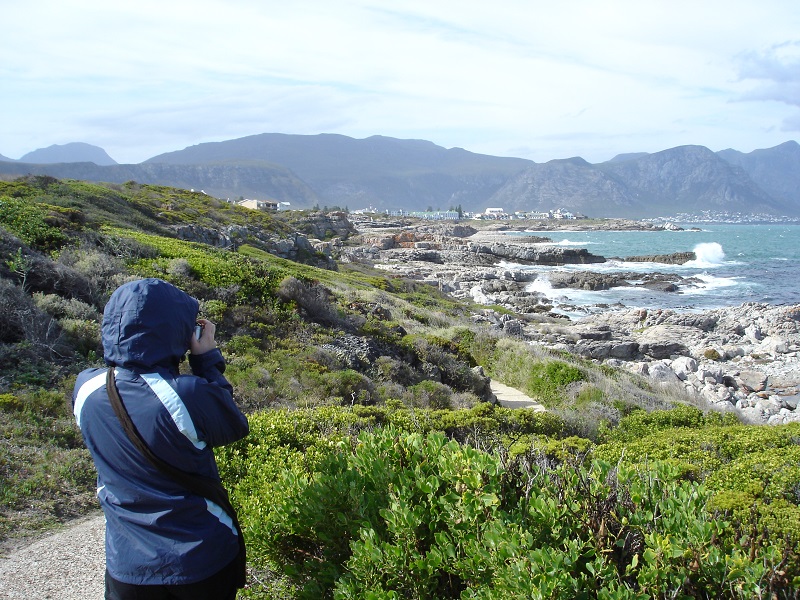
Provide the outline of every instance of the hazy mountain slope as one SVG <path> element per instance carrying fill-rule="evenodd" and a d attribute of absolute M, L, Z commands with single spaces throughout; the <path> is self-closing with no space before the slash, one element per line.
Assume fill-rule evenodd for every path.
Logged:
<path fill-rule="evenodd" d="M 202 144 L 151 158 L 145 163 L 193 164 L 219 161 L 264 160 L 285 166 L 309 185 L 324 203 L 355 208 L 371 204 L 379 208 L 424 209 L 429 206 L 445 209 L 452 205 L 462 204 L 465 209 L 483 210 L 488 199 L 509 177 L 533 163 L 525 159 L 497 157 L 472 153 L 459 148 L 447 149 L 423 140 L 403 140 L 380 136 L 360 140 L 341 135 L 325 134 L 310 136 L 278 134 L 262 134 L 228 141 Z"/>
<path fill-rule="evenodd" d="M 9 158 L 1 154 L 0 155 L 0 161 L 14 161 L 14 159 Z"/>
<path fill-rule="evenodd" d="M 592 216 L 626 216 L 642 209 L 628 189 L 625 183 L 605 173 L 579 158 L 573 158 L 534 165 L 510 179 L 490 200 L 491 206 L 503 207 L 507 211 L 547 211 L 559 208 L 564 208 L 574 212 Z"/>
<path fill-rule="evenodd" d="M 226 160 L 264 160 L 285 166 L 305 179 L 323 179 L 348 175 L 362 176 L 366 172 L 376 175 L 443 171 L 468 174 L 490 167 L 507 172 L 517 171 L 532 163 L 528 160 L 516 158 L 504 158 L 472 153 L 460 148 L 446 149 L 424 140 L 405 140 L 381 136 L 358 139 L 336 134 L 300 135 L 266 133 L 227 141 L 201 144 L 148 159 L 145 163 L 193 164 Z"/>
<path fill-rule="evenodd" d="M 752 181 L 745 171 L 727 162 L 704 146 L 681 146 L 632 160 L 606 163 L 596 166 L 606 173 L 624 182 L 639 201 L 652 215 L 670 215 L 679 212 L 695 212 L 706 210 L 751 213 L 785 214 L 798 211 L 791 210 L 781 202 L 773 198 Z"/>
<path fill-rule="evenodd" d="M 483 211 L 490 206 L 500 206 L 509 211 L 563 208 L 590 216 L 639 218 L 711 211 L 794 216 L 800 214 L 800 146 L 795 141 L 745 154 L 732 150 L 715 153 L 703 146 L 683 146 L 654 153 L 623 153 L 604 163 L 593 165 L 578 157 L 538 164 L 528 160 L 475 154 L 459 148 L 446 149 L 424 140 L 404 140 L 380 136 L 360 140 L 337 134 L 297 135 L 267 133 L 226 141 L 202 144 L 157 156 L 141 164 L 98 166 L 95 161 L 45 164 L 0 159 L 0 174 L 46 174 L 58 177 L 122 183 L 129 180 L 202 190 L 219 198 L 259 198 L 290 202 L 293 208 L 309 208 L 313 205 L 406 210 L 445 209 L 459 205 L 466 211 Z M 56 161 L 58 148 L 89 146 L 70 143 L 64 147 L 53 146 L 25 156 Z"/>
<path fill-rule="evenodd" d="M 76 142 L 62 145 L 52 145 L 46 148 L 38 149 L 28 153 L 20 158 L 20 162 L 41 164 L 64 163 L 91 162 L 101 166 L 114 165 L 118 164 L 102 148 L 84 143 Z"/>
<path fill-rule="evenodd" d="M 789 204 L 797 209 L 800 205 L 800 144 L 794 141 L 789 141 L 772 148 L 755 150 L 746 154 L 730 149 L 716 153 L 724 160 L 745 170 L 753 181 L 772 196 Z"/>
<path fill-rule="evenodd" d="M 537 164 L 514 176 L 491 198 L 491 204 L 510 210 L 551 210 L 559 207 L 591 216 L 606 217 L 631 217 L 670 216 L 680 212 L 696 213 L 705 210 L 748 213 L 797 214 L 799 208 L 775 199 L 757 185 L 743 169 L 727 162 L 707 148 L 700 146 L 683 146 L 652 154 L 626 155 L 598 165 L 592 165 L 579 158 Z"/>

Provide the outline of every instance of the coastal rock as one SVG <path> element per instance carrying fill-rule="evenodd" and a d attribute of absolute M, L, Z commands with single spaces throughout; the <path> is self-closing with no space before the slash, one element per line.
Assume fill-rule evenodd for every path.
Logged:
<path fill-rule="evenodd" d="M 654 262 L 668 264 L 683 264 L 690 261 L 696 260 L 696 254 L 693 252 L 676 252 L 678 253 L 655 255 L 631 256 L 621 259 L 627 262 Z"/>
<path fill-rule="evenodd" d="M 791 411 L 796 411 L 800 402 L 800 396 L 794 395 L 795 396 L 782 397 L 782 406 L 787 409 Z"/>
<path fill-rule="evenodd" d="M 571 288 L 591 291 L 606 290 L 616 287 L 626 286 L 630 285 L 626 280 L 618 276 L 606 274 L 583 271 L 581 272 L 552 272 L 548 276 L 551 286 L 556 289 L 563 288 Z"/>
<path fill-rule="evenodd" d="M 680 382 L 680 380 L 676 374 L 668 365 L 661 362 L 655 362 L 648 365 L 648 377 L 652 380 L 660 384 L 676 384 Z"/>
<path fill-rule="evenodd" d="M 482 366 L 479 365 L 472 368 L 473 378 L 473 393 L 481 399 L 482 401 L 494 404 L 497 402 L 497 398 L 491 388 L 491 378 L 486 375 Z"/>
<path fill-rule="evenodd" d="M 611 344 L 610 352 L 610 356 L 616 359 L 631 360 L 639 354 L 639 344 L 635 342 L 623 342 L 625 341 Z"/>
<path fill-rule="evenodd" d="M 190 225 L 182 225 L 174 228 L 176 236 L 180 239 L 233 250 L 246 243 L 259 247 L 271 254 L 291 260 L 300 260 L 304 258 L 303 262 L 311 262 L 323 268 L 335 269 L 336 264 L 331 257 L 332 253 L 321 252 L 311 260 L 308 259 L 318 252 L 306 234 L 296 232 L 285 237 L 279 237 L 260 228 L 237 225 L 233 225 L 219 229 Z M 328 249 L 341 245 L 341 239 L 336 242 L 332 240 Z"/>
<path fill-rule="evenodd" d="M 326 212 L 320 211 L 318 212 L 313 212 L 302 217 L 293 223 L 294 227 L 300 232 L 310 237 L 323 240 L 337 237 L 345 239 L 357 233 L 354 225 L 350 222 L 346 213 L 342 211 L 336 211 Z"/>
<path fill-rule="evenodd" d="M 776 336 L 769 336 L 761 342 L 758 348 L 759 351 L 774 354 L 786 354 L 789 350 L 789 346 L 785 340 Z"/>
<path fill-rule="evenodd" d="M 645 281 L 641 286 L 654 291 L 667 292 L 677 292 L 679 288 L 674 283 L 665 281 Z"/>
<path fill-rule="evenodd" d="M 658 325 L 648 328 L 639 334 L 637 339 L 640 351 L 644 354 L 656 359 L 670 358 L 675 355 L 683 355 L 688 354 L 687 340 L 695 337 L 695 332 L 684 326 L 666 325 Z"/>
<path fill-rule="evenodd" d="M 689 376 L 697 371 L 697 362 L 695 359 L 688 356 L 682 356 L 672 361 L 670 366 L 678 378 L 684 381 L 688 379 Z"/>
<path fill-rule="evenodd" d="M 739 373 L 735 380 L 739 388 L 747 392 L 758 392 L 763 391 L 767 388 L 768 378 L 764 373 L 753 370 L 746 370 Z"/>
<path fill-rule="evenodd" d="M 763 335 L 760 328 L 756 324 L 752 324 L 745 328 L 744 332 L 747 338 L 755 342 L 759 342 L 763 339 Z"/>
<path fill-rule="evenodd" d="M 348 368 L 355 369 L 365 369 L 374 363 L 381 353 L 370 338 L 360 337 L 349 334 L 345 334 L 330 343 L 321 345 L 320 348 L 336 357 L 342 364 Z"/>
<path fill-rule="evenodd" d="M 554 272 L 549 274 L 548 278 L 553 288 L 559 289 L 564 287 L 592 291 L 606 290 L 616 287 L 626 287 L 638 285 L 655 291 L 670 292 L 678 291 L 678 285 L 682 280 L 679 276 L 654 273 L 624 273 L 610 274 L 587 271 Z"/>
<path fill-rule="evenodd" d="M 496 243 L 482 244 L 471 242 L 468 245 L 468 250 L 476 254 L 488 254 L 498 259 L 521 263 L 536 264 L 552 266 L 558 266 L 568 264 L 580 264 L 601 263 L 605 262 L 605 258 L 591 254 L 585 249 L 578 249 L 546 246 L 542 247 L 533 247 L 517 244 Z"/>

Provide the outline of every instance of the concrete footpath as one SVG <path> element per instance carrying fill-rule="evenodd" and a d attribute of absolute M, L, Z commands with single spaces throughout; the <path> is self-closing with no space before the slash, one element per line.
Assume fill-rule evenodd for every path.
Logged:
<path fill-rule="evenodd" d="M 491 383 L 491 388 L 501 406 L 511 408 L 530 408 L 538 412 L 546 411 L 546 409 L 542 404 L 526 395 L 520 391 L 493 380 Z"/>

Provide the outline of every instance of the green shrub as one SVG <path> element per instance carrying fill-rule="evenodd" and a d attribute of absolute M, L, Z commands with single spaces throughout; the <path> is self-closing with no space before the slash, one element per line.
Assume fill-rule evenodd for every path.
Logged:
<path fill-rule="evenodd" d="M 616 427 L 608 432 L 608 442 L 627 442 L 639 440 L 658 431 L 671 430 L 678 428 L 700 429 L 710 426 L 740 424 L 733 413 L 709 412 L 705 413 L 696 407 L 688 405 L 679 405 L 673 409 L 667 410 L 659 410 L 648 412 L 637 410 L 622 419 Z"/>
<path fill-rule="evenodd" d="M 584 407 L 589 404 L 602 402 L 605 398 L 604 392 L 600 389 L 591 385 L 583 385 L 579 391 L 575 399 L 575 403 L 577 407 Z"/>
<path fill-rule="evenodd" d="M 429 380 L 425 380 L 408 388 L 410 395 L 410 402 L 411 406 L 423 408 L 439 409 L 450 408 L 451 404 L 452 388 L 441 383 Z"/>
<path fill-rule="evenodd" d="M 322 439 L 306 437 L 307 451 L 298 456 L 294 445 L 309 433 L 308 411 L 291 428 L 282 415 L 268 430 L 258 426 L 254 434 L 272 438 L 270 459 L 252 445 L 238 448 L 234 463 L 251 467 L 236 470 L 236 500 L 242 503 L 246 530 L 267 567 L 285 573 L 284 589 L 295 588 L 297 598 L 639 598 L 752 598 L 764 593 L 790 593 L 792 583 L 785 577 L 785 557 L 778 546 L 764 544 L 741 548 L 728 521 L 716 518 L 705 510 L 711 493 L 699 483 L 680 479 L 680 471 L 662 462 L 638 468 L 597 461 L 585 466 L 569 461 L 552 464 L 536 459 L 534 454 L 520 455 L 510 462 L 447 439 L 443 434 L 406 433 L 391 426 L 360 433 L 354 443 L 332 431 Z M 352 427 L 356 414 L 328 411 L 339 431 L 345 414 Z"/>
<path fill-rule="evenodd" d="M 100 312 L 93 306 L 80 300 L 73 298 L 64 298 L 55 294 L 44 294 L 40 292 L 33 293 L 33 300 L 37 307 L 52 316 L 58 319 L 68 318 L 71 319 L 86 320 L 99 322 L 101 318 Z"/>
<path fill-rule="evenodd" d="M 624 455 L 628 461 L 660 460 L 668 462 L 680 471 L 683 478 L 702 481 L 712 494 L 708 504 L 709 510 L 721 511 L 729 520 L 743 544 L 753 546 L 761 544 L 761 535 L 796 558 L 790 573 L 800 576 L 800 499 L 798 495 L 800 476 L 800 423 L 769 427 L 757 427 L 731 423 L 731 416 L 714 413 L 704 414 L 690 407 L 682 407 L 671 411 L 656 411 L 650 414 L 636 413 L 622 420 L 621 427 L 608 433 L 608 441 L 592 450 L 595 457 L 613 461 L 621 460 Z"/>
<path fill-rule="evenodd" d="M 28 245 L 39 250 L 48 251 L 56 249 L 68 240 L 59 228 L 48 223 L 48 213 L 45 207 L 27 200 L 3 195 L 0 199 L 0 225 L 18 237 Z"/>
<path fill-rule="evenodd" d="M 59 321 L 59 324 L 67 336 L 71 345 L 80 356 L 87 357 L 92 352 L 102 355 L 102 350 L 100 324 L 96 321 L 81 319 L 75 319 L 67 318 Z"/>

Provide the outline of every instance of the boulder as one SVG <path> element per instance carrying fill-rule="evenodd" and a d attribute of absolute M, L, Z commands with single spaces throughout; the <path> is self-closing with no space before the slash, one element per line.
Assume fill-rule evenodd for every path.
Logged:
<path fill-rule="evenodd" d="M 524 334 L 522 321 L 515 319 L 503 322 L 503 331 L 509 335 L 516 337 L 523 337 Z"/>
<path fill-rule="evenodd" d="M 716 384 L 708 380 L 700 391 L 702 397 L 712 404 L 727 403 L 731 403 L 735 401 L 730 389 L 729 389 L 723 385 Z"/>
<path fill-rule="evenodd" d="M 755 342 L 761 341 L 763 339 L 763 335 L 760 328 L 756 324 L 751 324 L 744 329 L 744 333 L 746 337 Z"/>
<path fill-rule="evenodd" d="M 552 287 L 557 289 L 562 288 L 569 288 L 580 289 L 590 291 L 607 290 L 613 287 L 618 287 L 629 286 L 629 283 L 622 277 L 600 273 L 582 271 L 580 272 L 553 272 L 548 275 L 548 278 Z"/>
<path fill-rule="evenodd" d="M 573 351 L 578 354 L 587 358 L 602 360 L 609 358 L 611 355 L 611 350 L 613 345 L 609 342 L 602 341 L 586 340 L 581 339 L 575 345 Z"/>
<path fill-rule="evenodd" d="M 630 363 L 627 368 L 631 372 L 643 376 L 648 376 L 649 372 L 649 367 L 648 363 L 642 362 L 638 362 L 634 363 Z"/>
<path fill-rule="evenodd" d="M 671 254 L 634 256 L 627 257 L 623 260 L 630 262 L 655 262 L 667 264 L 683 264 L 690 261 L 696 260 L 696 254 L 693 252 L 679 252 Z"/>
<path fill-rule="evenodd" d="M 773 336 L 769 336 L 762 340 L 762 341 L 758 348 L 762 352 L 767 352 L 771 354 L 784 354 L 789 351 L 789 347 L 786 341 L 779 337 Z"/>
<path fill-rule="evenodd" d="M 747 392 L 757 392 L 764 391 L 767 387 L 768 377 L 763 372 L 752 370 L 746 370 L 740 372 L 735 378 L 737 386 Z"/>
<path fill-rule="evenodd" d="M 724 374 L 722 368 L 716 365 L 710 364 L 703 364 L 698 367 L 696 374 L 697 379 L 702 382 L 713 382 L 714 384 L 719 383 L 722 381 Z"/>
<path fill-rule="evenodd" d="M 768 416 L 777 415 L 780 411 L 782 407 L 780 397 L 776 396 L 771 396 L 765 399 L 763 398 L 756 403 L 755 407 L 762 415 Z"/>
<path fill-rule="evenodd" d="M 670 366 L 678 378 L 685 381 L 689 375 L 696 372 L 698 368 L 697 362 L 694 358 L 686 356 L 682 356 L 672 361 Z"/>
<path fill-rule="evenodd" d="M 491 388 L 491 379 L 486 375 L 482 366 L 479 365 L 471 369 L 474 375 L 473 393 L 474 393 L 485 402 L 496 403 L 497 399 Z"/>
<path fill-rule="evenodd" d="M 639 344 L 635 342 L 622 342 L 620 343 L 612 344 L 609 353 L 611 357 L 618 359 L 631 360 L 637 356 L 639 352 Z"/>
<path fill-rule="evenodd" d="M 800 403 L 800 396 L 795 395 L 793 396 L 787 396 L 781 398 L 782 406 L 792 411 L 796 411 L 799 403 Z"/>
<path fill-rule="evenodd" d="M 680 380 L 674 371 L 667 365 L 661 362 L 655 362 L 648 365 L 648 377 L 655 382 L 663 384 L 678 383 Z"/>
<path fill-rule="evenodd" d="M 695 336 L 695 332 L 689 331 L 684 327 L 668 325 L 656 325 L 646 329 L 638 336 L 639 350 L 644 354 L 656 359 L 670 358 L 675 355 L 688 355 L 687 341 Z"/>

